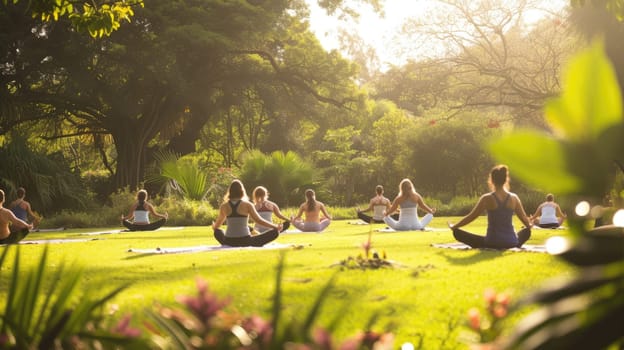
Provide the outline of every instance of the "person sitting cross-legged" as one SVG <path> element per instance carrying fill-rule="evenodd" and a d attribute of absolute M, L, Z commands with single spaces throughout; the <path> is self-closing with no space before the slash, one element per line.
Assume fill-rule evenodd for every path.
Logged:
<path fill-rule="evenodd" d="M 3 207 L 5 199 L 5 194 L 3 190 L 0 190 L 0 244 L 15 244 L 22 240 L 33 229 L 33 225 L 29 224 L 15 216 L 13 212 Z"/>
<path fill-rule="evenodd" d="M 424 230 L 431 221 L 436 210 L 426 205 L 421 195 L 415 191 L 413 184 L 409 179 L 404 179 L 400 182 L 399 189 L 399 193 L 393 201 L 391 206 L 386 212 L 384 218 L 385 223 L 391 228 L 397 231 Z M 419 206 L 428 213 L 421 219 L 419 219 L 417 209 Z M 400 208 L 398 221 L 390 215 Z"/>
<path fill-rule="evenodd" d="M 313 189 L 307 189 L 305 192 L 306 201 L 300 205 L 298 213 L 291 221 L 294 226 L 301 231 L 306 232 L 320 232 L 326 229 L 330 224 L 332 219 L 322 202 L 316 200 L 315 193 Z M 305 219 L 301 218 L 305 213 Z"/>
<path fill-rule="evenodd" d="M 231 183 L 220 207 L 218 216 L 212 226 L 214 231 L 214 237 L 222 245 L 237 247 L 244 247 L 249 246 L 260 247 L 278 238 L 279 234 L 282 230 L 282 224 L 276 224 L 268 221 L 262 218 L 257 211 L 253 203 L 249 202 L 244 186 L 240 180 L 235 179 Z M 250 218 L 255 222 L 272 229 L 256 235 L 252 235 L 248 224 Z M 224 232 L 220 227 L 226 222 L 226 229 Z"/>
<path fill-rule="evenodd" d="M 531 222 L 524 209 L 519 197 L 514 193 L 508 191 L 509 185 L 508 168 L 504 165 L 500 165 L 493 168 L 490 173 L 489 182 L 492 192 L 482 195 L 472 211 L 455 224 L 449 222 L 448 226 L 452 231 L 455 239 L 473 248 L 507 249 L 521 246 L 531 237 Z M 486 210 L 488 222 L 486 236 L 473 234 L 460 229 L 474 220 Z M 526 226 L 516 233 L 512 221 L 514 213 L 521 221 Z"/>

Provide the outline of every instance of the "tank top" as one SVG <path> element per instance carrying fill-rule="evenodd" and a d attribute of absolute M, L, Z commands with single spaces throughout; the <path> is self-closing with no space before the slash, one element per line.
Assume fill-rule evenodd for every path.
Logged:
<path fill-rule="evenodd" d="M 510 197 L 509 193 L 502 203 L 496 196 L 494 192 L 491 192 L 497 204 L 497 208 L 487 211 L 488 221 L 487 233 L 485 239 L 486 244 L 495 247 L 507 248 L 517 246 L 518 240 L 513 226 L 512 219 L 514 213 L 513 209 L 507 207 L 506 205 Z"/>
<path fill-rule="evenodd" d="M 134 222 L 137 223 L 149 223 L 149 213 L 145 208 L 145 202 L 138 202 L 138 204 L 134 212 Z"/>
<path fill-rule="evenodd" d="M 22 208 L 19 204 L 23 203 L 22 202 L 21 200 L 20 203 L 19 203 L 12 208 L 11 209 L 11 210 L 17 218 L 18 218 L 26 222 L 28 218 L 28 214 L 26 209 Z"/>
<path fill-rule="evenodd" d="M 250 235 L 248 224 L 248 216 L 239 214 L 237 210 L 241 202 L 240 200 L 236 201 L 237 202 L 229 201 L 231 209 L 231 214 L 227 216 L 227 226 L 225 234 L 228 237 L 246 237 Z"/>
<path fill-rule="evenodd" d="M 417 207 L 417 203 L 411 200 L 411 198 L 408 198 L 402 202 L 400 206 L 401 208 L 402 209 L 415 208 Z"/>
<path fill-rule="evenodd" d="M 548 203 L 543 206 L 541 210 L 541 214 L 539 222 L 541 224 L 553 224 L 558 223 L 558 220 L 556 214 L 556 209 L 555 205 Z"/>

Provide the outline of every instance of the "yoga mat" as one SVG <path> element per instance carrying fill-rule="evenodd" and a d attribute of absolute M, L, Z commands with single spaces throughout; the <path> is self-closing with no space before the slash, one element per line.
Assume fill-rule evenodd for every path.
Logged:
<path fill-rule="evenodd" d="M 477 249 L 486 250 L 499 251 L 532 252 L 547 253 L 546 249 L 544 245 L 534 245 L 524 244 L 522 247 L 518 248 L 503 249 L 483 248 L 479 248 Z M 434 244 L 436 243 L 431 244 L 432 247 L 441 248 L 460 250 L 466 250 L 475 249 L 463 243 L 457 242 L 451 242 L 453 243 Z"/>
<path fill-rule="evenodd" d="M 167 254 L 188 253 L 205 252 L 227 250 L 262 250 L 285 249 L 289 248 L 296 249 L 302 249 L 307 245 L 301 244 L 270 243 L 260 247 L 237 247 L 217 245 L 204 245 L 185 247 L 159 247 L 152 249 L 130 248 L 126 251 L 130 253 L 153 254 Z"/>
<path fill-rule="evenodd" d="M 58 228 L 39 229 L 35 229 L 32 231 L 30 232 L 54 232 L 63 231 L 66 229 L 63 227 L 60 227 Z"/>
<path fill-rule="evenodd" d="M 291 229 L 283 231 L 279 234 L 317 234 L 331 232 L 330 230 L 316 231 L 302 231 L 295 228 L 293 229 Z"/>
<path fill-rule="evenodd" d="M 391 228 L 387 227 L 385 228 L 377 229 L 374 231 L 381 232 L 404 232 L 411 231 L 438 232 L 447 231 L 450 229 L 435 228 L 427 227 L 423 230 L 419 230 L 415 229 L 411 230 L 395 230 Z"/>
<path fill-rule="evenodd" d="M 176 230 L 180 230 L 185 228 L 183 227 L 161 227 L 161 228 L 151 231 L 130 231 L 126 229 L 116 229 L 112 230 L 100 231 L 81 233 L 76 234 L 79 235 L 98 235 L 111 234 L 122 233 L 122 232 L 126 233 L 131 232 L 137 233 L 144 232 L 142 233 L 148 232 L 159 231 Z"/>
<path fill-rule="evenodd" d="M 53 244 L 62 243 L 83 242 L 89 241 L 98 240 L 98 238 L 87 238 L 83 239 L 59 239 L 37 240 L 23 240 L 17 243 L 20 244 L 48 244 L 55 243 Z"/>

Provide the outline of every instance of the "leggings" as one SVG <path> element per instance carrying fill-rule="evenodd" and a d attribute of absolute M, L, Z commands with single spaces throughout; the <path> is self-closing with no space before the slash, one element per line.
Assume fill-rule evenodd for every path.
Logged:
<path fill-rule="evenodd" d="M 25 228 L 19 231 L 12 231 L 9 236 L 5 238 L 0 240 L 0 244 L 16 244 L 23 239 L 29 234 L 29 229 Z"/>
<path fill-rule="evenodd" d="M 384 222 L 383 218 L 379 220 L 375 219 L 371 216 L 365 214 L 361 212 L 358 212 L 357 214 L 358 218 L 365 222 L 370 223 L 384 223 L 385 221 Z M 391 216 L 391 217 L 398 221 L 399 217 L 398 213 Z"/>
<path fill-rule="evenodd" d="M 452 229 L 454 237 L 458 241 L 468 245 L 473 248 L 482 248 L 503 249 L 507 249 L 516 247 L 520 247 L 530 238 L 531 234 L 530 228 L 524 228 L 517 232 L 518 241 L 517 245 L 508 245 L 504 246 L 500 245 L 495 245 L 486 243 L 484 236 L 476 235 L 463 230 L 459 228 Z"/>
<path fill-rule="evenodd" d="M 318 222 L 305 222 L 297 220 L 292 222 L 293 226 L 294 226 L 301 231 L 306 232 L 318 232 L 322 231 L 326 228 L 328 227 L 332 220 L 325 218 Z"/>
<path fill-rule="evenodd" d="M 422 230 L 430 223 L 433 218 L 433 214 L 427 213 L 420 221 L 416 215 L 409 214 L 402 217 L 399 214 L 399 221 L 387 216 L 384 219 L 385 223 L 391 228 L 397 231 Z"/>
<path fill-rule="evenodd" d="M 272 230 L 272 229 L 273 228 L 264 226 L 257 224 L 252 228 L 256 231 L 260 233 L 263 233 Z M 282 225 L 282 231 L 283 231 L 287 230 L 290 226 L 290 222 L 288 221 L 284 221 Z"/>
<path fill-rule="evenodd" d="M 161 227 L 166 221 L 166 219 L 160 219 L 160 220 L 147 224 L 136 224 L 132 223 L 127 220 L 123 220 L 123 225 L 130 231 L 150 231 L 155 230 Z"/>
<path fill-rule="evenodd" d="M 248 247 L 246 246 L 260 247 L 276 239 L 280 235 L 276 229 L 272 229 L 263 233 L 254 236 L 234 237 L 227 237 L 222 229 L 214 229 L 214 236 L 218 242 L 222 245 L 230 246 L 235 247 Z"/>
<path fill-rule="evenodd" d="M 542 224 L 537 224 L 538 227 L 543 228 L 556 228 L 560 226 L 560 224 L 558 223 L 546 223 Z"/>

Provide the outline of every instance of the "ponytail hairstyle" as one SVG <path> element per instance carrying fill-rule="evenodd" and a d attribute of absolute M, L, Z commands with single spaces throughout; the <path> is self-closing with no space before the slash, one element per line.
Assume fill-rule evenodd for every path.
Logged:
<path fill-rule="evenodd" d="M 253 190 L 252 195 L 254 203 L 258 203 L 262 202 L 262 200 L 268 199 L 268 191 L 265 187 L 261 186 L 258 186 Z"/>
<path fill-rule="evenodd" d="M 305 192 L 307 206 L 307 210 L 310 211 L 314 210 L 316 203 L 315 196 L 315 192 L 311 189 L 307 189 Z"/>
<path fill-rule="evenodd" d="M 400 183 L 399 188 L 399 192 L 398 197 L 405 198 L 407 198 L 410 194 L 415 192 L 415 190 L 413 184 L 409 179 L 405 178 Z"/>
<path fill-rule="evenodd" d="M 231 199 L 235 199 L 248 200 L 248 196 L 247 195 L 244 186 L 240 180 L 236 179 L 231 182 L 231 183 L 225 196 L 224 197 L 224 201 L 226 202 L 230 200 Z"/>
<path fill-rule="evenodd" d="M 376 194 L 380 196 L 384 193 L 384 189 L 382 185 L 377 185 L 376 188 Z"/>
<path fill-rule="evenodd" d="M 547 193 L 546 200 L 548 202 L 553 202 L 554 200 L 554 195 L 550 193 L 548 195 Z"/>
<path fill-rule="evenodd" d="M 508 167 L 505 165 L 498 165 L 493 167 L 490 173 L 488 182 L 491 190 L 494 190 L 501 187 L 505 189 L 505 190 L 509 190 L 509 180 Z"/>
<path fill-rule="evenodd" d="M 144 202 L 146 201 L 148 196 L 148 192 L 144 189 L 140 190 L 139 190 L 137 194 L 137 199 L 140 207 L 143 207 Z"/>

